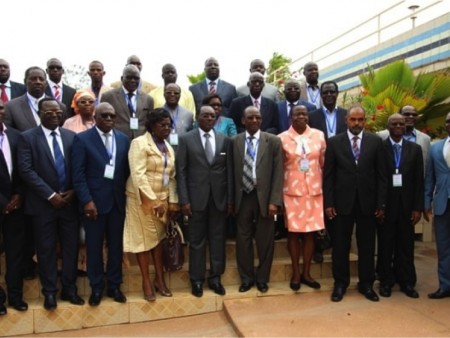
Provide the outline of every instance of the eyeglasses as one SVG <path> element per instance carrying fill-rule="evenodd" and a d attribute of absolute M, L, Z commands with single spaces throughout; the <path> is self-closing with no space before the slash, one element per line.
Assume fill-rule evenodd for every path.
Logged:
<path fill-rule="evenodd" d="M 53 66 L 49 66 L 48 69 L 53 70 L 61 70 L 62 68 L 62 66 L 61 66 L 51 65 Z"/>
<path fill-rule="evenodd" d="M 60 116 L 64 113 L 61 111 L 45 111 L 41 112 L 41 114 L 46 115 L 56 115 Z"/>
<path fill-rule="evenodd" d="M 130 80 L 140 81 L 140 77 L 134 76 L 125 76 L 125 79 Z"/>
<path fill-rule="evenodd" d="M 105 119 L 112 118 L 110 119 L 115 119 L 116 117 L 116 115 L 111 113 L 102 113 L 100 114 L 101 118 Z"/>
<path fill-rule="evenodd" d="M 141 63 L 139 62 L 130 62 L 129 65 L 141 66 Z"/>
<path fill-rule="evenodd" d="M 405 116 L 406 117 L 416 117 L 419 115 L 416 113 L 402 113 L 401 115 Z"/>
<path fill-rule="evenodd" d="M 95 101 L 93 100 L 82 100 L 78 101 L 79 104 L 83 104 L 84 105 L 89 104 L 91 105 L 95 103 Z"/>
<path fill-rule="evenodd" d="M 336 91 L 334 90 L 330 90 L 326 91 L 322 91 L 321 94 L 326 95 L 332 95 L 336 94 Z"/>

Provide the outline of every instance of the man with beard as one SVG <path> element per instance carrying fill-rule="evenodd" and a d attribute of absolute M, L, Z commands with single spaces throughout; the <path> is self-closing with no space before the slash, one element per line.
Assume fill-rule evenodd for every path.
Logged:
<path fill-rule="evenodd" d="M 301 91 L 301 99 L 306 101 L 314 105 L 318 110 L 321 106 L 321 99 L 319 85 L 318 81 L 319 77 L 318 65 L 313 62 L 309 62 L 304 65 L 303 72 L 306 79 L 306 82 L 302 84 Z"/>

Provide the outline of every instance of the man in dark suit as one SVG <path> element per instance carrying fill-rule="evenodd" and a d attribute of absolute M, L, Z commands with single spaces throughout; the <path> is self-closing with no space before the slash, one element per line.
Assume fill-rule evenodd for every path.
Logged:
<path fill-rule="evenodd" d="M 192 286 L 192 294 L 200 298 L 203 293 L 202 285 L 205 279 L 206 265 L 206 247 L 209 243 L 210 269 L 208 279 L 208 287 L 220 295 L 225 295 L 225 290 L 220 280 L 225 268 L 226 215 L 231 215 L 232 210 L 233 188 L 231 159 L 231 140 L 222 133 L 217 133 L 213 129 L 216 118 L 214 109 L 210 106 L 202 106 L 197 119 L 199 128 L 180 136 L 179 145 L 176 157 L 178 194 L 182 212 L 185 217 L 189 217 L 189 273 Z"/>
<path fill-rule="evenodd" d="M 449 250 L 450 246 L 450 113 L 448 113 L 445 122 L 445 127 L 449 136 L 442 140 L 431 145 L 426 165 L 425 184 L 425 190 L 424 217 L 426 221 L 430 221 L 432 210 L 434 214 L 434 223 L 438 262 L 438 270 L 439 288 L 434 292 L 428 294 L 428 298 L 433 299 L 440 299 L 450 297 L 450 254 Z"/>
<path fill-rule="evenodd" d="M 145 133 L 145 123 L 147 113 L 153 110 L 154 104 L 153 99 L 146 93 L 138 89 L 140 81 L 140 76 L 139 69 L 133 65 L 128 65 L 124 68 L 121 79 L 122 86 L 104 93 L 101 97 L 101 102 L 107 102 L 113 106 L 116 113 L 115 128 L 124 133 L 128 136 L 130 140 Z"/>
<path fill-rule="evenodd" d="M 107 295 L 113 298 L 115 302 L 126 303 L 126 298 L 119 288 L 122 281 L 123 230 L 125 215 L 125 189 L 126 181 L 129 175 L 128 154 L 130 142 L 126 135 L 114 128 L 117 115 L 112 105 L 108 103 L 101 103 L 96 107 L 95 114 L 96 126 L 75 136 L 72 154 L 72 165 L 74 186 L 83 214 L 83 222 L 85 226 L 87 255 L 87 273 L 92 291 L 89 301 L 90 306 L 96 306 L 100 304 L 104 288 L 103 249 L 103 243 L 106 236 L 108 251 L 106 272 L 107 288 Z"/>
<path fill-rule="evenodd" d="M 203 98 L 209 94 L 215 93 L 221 96 L 223 108 L 223 115 L 227 117 L 232 100 L 237 97 L 237 94 L 235 86 L 219 78 L 220 72 L 219 62 L 215 58 L 211 57 L 205 61 L 204 71 L 206 75 L 206 79 L 190 86 L 189 89 L 192 93 L 195 101 L 196 111 L 199 112 Z"/>
<path fill-rule="evenodd" d="M 229 112 L 229 117 L 232 118 L 236 125 L 238 133 L 244 132 L 246 129 L 243 123 L 243 113 L 246 108 L 250 106 L 254 106 L 259 110 L 262 117 L 262 120 L 260 128 L 263 131 L 273 134 L 278 134 L 278 108 L 275 102 L 261 95 L 263 89 L 265 84 L 263 75 L 258 72 L 251 73 L 247 84 L 249 88 L 250 95 L 236 98 L 232 101 Z"/>
<path fill-rule="evenodd" d="M 9 101 L 26 93 L 26 88 L 23 84 L 12 81 L 10 81 L 10 66 L 8 62 L 4 59 L 0 59 L 0 85 L 1 95 L 0 100 L 1 98 L 4 104 Z"/>
<path fill-rule="evenodd" d="M 60 60 L 56 58 L 50 58 L 47 63 L 47 67 L 46 71 L 48 75 L 47 85 L 45 90 L 45 94 L 49 97 L 53 97 L 59 102 L 64 103 L 67 109 L 66 119 L 74 115 L 74 111 L 71 106 L 74 95 L 75 97 L 76 90 L 62 82 L 62 77 L 64 73 L 64 69 Z"/>
<path fill-rule="evenodd" d="M 309 120 L 308 125 L 312 128 L 320 130 L 324 133 L 327 143 L 329 138 L 338 134 L 346 132 L 347 128 L 346 121 L 345 122 L 347 111 L 344 109 L 337 106 L 337 100 L 339 93 L 339 91 L 337 83 L 333 81 L 325 81 L 321 86 L 320 94 L 324 105 L 320 108 L 309 112 Z M 316 247 L 313 257 L 314 261 L 319 263 L 323 262 L 323 253 L 320 248 Z M 325 217 L 325 225 L 328 232 L 334 221 Z"/>
<path fill-rule="evenodd" d="M 358 250 L 358 289 L 366 298 L 372 301 L 379 301 L 378 296 L 373 289 L 374 275 L 374 259 L 376 223 L 383 220 L 386 201 L 387 179 L 385 174 L 382 141 L 378 136 L 363 131 L 365 123 L 365 110 L 360 106 L 352 106 L 346 116 L 347 132 L 339 134 L 329 139 L 325 155 L 324 176 L 324 205 L 326 217 L 335 221 L 331 228 L 331 232 L 333 244 L 332 259 L 332 269 L 334 280 L 334 287 L 331 298 L 335 302 L 341 301 L 350 282 L 349 254 L 354 224 L 356 223 L 356 238 Z"/>
<path fill-rule="evenodd" d="M 242 118 L 246 131 L 237 135 L 233 140 L 234 192 L 234 209 L 237 217 L 236 256 L 238 269 L 241 279 L 240 292 L 246 292 L 256 283 L 257 289 L 261 292 L 267 292 L 274 249 L 274 216 L 279 212 L 282 202 L 283 170 L 281 140 L 275 136 L 260 130 L 262 115 L 255 106 L 246 107 Z M 253 237 L 255 241 L 259 262 L 255 272 L 253 246 Z"/>
<path fill-rule="evenodd" d="M 52 98 L 44 98 L 39 101 L 38 110 L 41 121 L 41 126 L 29 130 L 21 134 L 18 147 L 18 164 L 20 175 L 25 184 L 25 203 L 24 212 L 32 217 L 32 221 L 37 252 L 40 280 L 44 297 L 44 308 L 50 311 L 56 309 L 57 277 L 57 266 L 56 247 L 58 240 L 61 246 L 63 263 L 61 277 L 62 290 L 61 298 L 77 305 L 83 305 L 85 301 L 77 295 L 76 277 L 77 273 L 78 233 L 77 202 L 72 186 L 71 163 L 71 152 L 72 144 L 75 133 L 59 127 L 63 113 L 57 101 Z"/>
<path fill-rule="evenodd" d="M 303 68 L 303 74 L 305 77 L 306 82 L 302 83 L 301 88 L 301 95 L 300 99 L 304 100 L 315 106 L 318 110 L 321 106 L 321 101 L 319 83 L 319 72 L 318 65 L 314 62 L 307 62 Z"/>
<path fill-rule="evenodd" d="M 23 95 L 16 98 L 6 103 L 5 108 L 6 109 L 5 124 L 14 128 L 20 131 L 24 131 L 38 126 L 41 122 L 38 113 L 38 105 L 39 101 L 46 97 L 45 90 L 47 84 L 45 71 L 39 67 L 34 66 L 29 68 L 25 72 L 25 83 L 27 92 Z M 61 109 L 63 113 L 61 120 L 61 126 L 66 118 L 66 105 L 59 103 Z"/>
<path fill-rule="evenodd" d="M 0 98 L 0 204 L 0 228 L 3 233 L 3 240 L 5 252 L 6 268 L 5 278 L 8 294 L 8 301 L 10 306 L 19 311 L 26 311 L 29 305 L 23 301 L 23 277 L 22 273 L 24 258 L 25 232 L 25 225 L 23 217 L 22 205 L 23 199 L 17 165 L 17 145 L 20 133 L 12 128 L 7 128 L 3 122 L 5 115 L 5 109 L 3 101 Z M 6 309 L 4 305 L 6 298 L 3 290 L 0 286 L 0 315 L 6 314 Z"/>
<path fill-rule="evenodd" d="M 386 164 L 388 183 L 387 198 L 385 216 L 385 222 L 379 225 L 378 236 L 378 269 L 380 280 L 380 295 L 384 297 L 391 297 L 391 287 L 396 283 L 400 284 L 400 289 L 409 297 L 418 299 L 419 295 L 414 288 L 417 278 L 414 263 L 414 226 L 420 219 L 423 210 L 424 198 L 423 165 L 421 146 L 403 139 L 406 128 L 405 118 L 399 114 L 394 114 L 389 117 L 387 126 L 389 133 L 389 138 L 383 141 L 384 155 Z"/>
<path fill-rule="evenodd" d="M 289 129 L 290 125 L 290 113 L 293 107 L 297 105 L 304 105 L 307 109 L 309 113 L 317 108 L 308 102 L 300 99 L 301 92 L 301 88 L 300 84 L 297 80 L 293 79 L 289 79 L 285 84 L 284 89 L 285 100 L 278 102 L 279 119 L 278 132 L 279 133 L 283 132 Z"/>

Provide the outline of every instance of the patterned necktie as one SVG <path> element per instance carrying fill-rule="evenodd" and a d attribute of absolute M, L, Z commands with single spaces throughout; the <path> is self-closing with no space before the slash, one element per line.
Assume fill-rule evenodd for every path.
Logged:
<path fill-rule="evenodd" d="M 64 157 L 56 137 L 57 137 L 57 133 L 54 131 L 52 131 L 51 134 L 53 137 L 53 147 L 55 164 L 58 176 L 60 192 L 64 192 L 66 188 L 66 175 L 65 162 Z"/>
<path fill-rule="evenodd" d="M 355 136 L 351 139 L 353 140 L 352 145 L 352 150 L 354 155 L 355 161 L 358 161 L 360 153 L 360 151 L 358 145 L 358 136 Z"/>
<path fill-rule="evenodd" d="M 0 86 L 1 90 L 1 99 L 4 103 L 8 102 L 9 99 L 8 98 L 6 91 L 6 86 L 5 84 L 1 84 Z"/>
<path fill-rule="evenodd" d="M 259 108 L 260 104 L 259 106 L 259 101 L 258 100 L 254 100 L 254 105 L 258 110 Z"/>
<path fill-rule="evenodd" d="M 205 139 L 205 153 L 209 164 L 213 163 L 214 155 L 212 147 L 210 140 L 211 135 L 209 133 L 205 133 L 204 135 Z"/>
<path fill-rule="evenodd" d="M 130 92 L 128 92 L 127 97 L 128 95 L 127 103 L 130 113 L 130 114 L 132 117 L 135 111 L 132 103 L 132 99 L 134 95 L 134 93 Z"/>
<path fill-rule="evenodd" d="M 59 85 L 54 85 L 54 98 L 59 102 L 61 101 L 61 97 L 59 89 Z"/>
<path fill-rule="evenodd" d="M 215 87 L 215 82 L 213 81 L 212 80 L 209 84 L 209 94 L 214 94 L 216 92 Z"/>
<path fill-rule="evenodd" d="M 247 145 L 247 149 L 244 157 L 243 176 L 243 182 L 244 190 L 246 193 L 250 193 L 254 188 L 255 183 L 254 180 L 253 175 L 254 157 L 255 155 L 253 142 L 254 136 L 250 136 L 246 139 L 248 139 Z"/>

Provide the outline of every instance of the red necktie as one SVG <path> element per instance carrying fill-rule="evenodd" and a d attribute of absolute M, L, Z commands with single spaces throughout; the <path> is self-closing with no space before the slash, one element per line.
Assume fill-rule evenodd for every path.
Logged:
<path fill-rule="evenodd" d="M 6 87 L 5 84 L 1 84 L 0 86 L 1 90 L 1 100 L 5 103 L 9 101 L 6 91 Z"/>
<path fill-rule="evenodd" d="M 211 81 L 209 85 L 209 92 L 210 94 L 214 94 L 216 90 L 215 89 L 215 82 L 213 81 Z"/>
<path fill-rule="evenodd" d="M 259 101 L 258 100 L 254 100 L 254 105 L 258 110 L 259 108 Z"/>
<path fill-rule="evenodd" d="M 61 101 L 60 93 L 59 89 L 59 85 L 55 85 L 54 88 L 55 89 L 54 94 L 55 99 L 59 102 Z"/>

